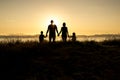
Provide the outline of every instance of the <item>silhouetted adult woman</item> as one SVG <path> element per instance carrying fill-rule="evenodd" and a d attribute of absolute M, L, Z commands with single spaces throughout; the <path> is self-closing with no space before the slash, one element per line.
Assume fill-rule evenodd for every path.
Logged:
<path fill-rule="evenodd" d="M 62 28 L 61 26 L 61 29 L 58 35 L 59 36 L 62 32 L 62 38 L 63 42 L 66 42 L 67 40 L 67 36 L 69 36 L 68 32 L 68 28 L 66 27 L 66 23 L 64 21 L 63 26 Z"/>

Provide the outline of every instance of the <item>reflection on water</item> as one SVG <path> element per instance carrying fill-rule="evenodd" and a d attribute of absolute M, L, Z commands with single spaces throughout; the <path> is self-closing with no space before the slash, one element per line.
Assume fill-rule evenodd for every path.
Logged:
<path fill-rule="evenodd" d="M 100 42 L 101 41 L 115 39 L 120 39 L 120 36 L 113 36 L 115 37 L 111 36 L 77 36 L 77 41 L 91 41 L 92 40 Z M 25 42 L 28 41 L 37 41 L 38 43 L 39 39 L 38 36 L 32 37 L 24 37 L 26 36 L 22 37 L 14 37 L 16 36 L 12 37 L 14 36 L 10 37 L 11 36 L 7 37 L 0 37 L 0 42 L 9 42 L 18 41 L 16 40 Z M 56 37 L 56 41 L 61 41 L 62 40 L 61 37 Z M 69 41 L 72 39 L 68 37 L 67 40 Z M 44 41 L 48 41 L 48 37 L 44 39 L 46 40 Z"/>

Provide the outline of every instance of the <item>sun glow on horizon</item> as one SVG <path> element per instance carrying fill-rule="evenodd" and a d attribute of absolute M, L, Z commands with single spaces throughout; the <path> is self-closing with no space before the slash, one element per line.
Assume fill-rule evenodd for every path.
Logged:
<path fill-rule="evenodd" d="M 77 34 L 83 35 L 102 34 L 118 34 L 120 31 L 120 22 L 119 24 L 120 18 L 120 9 L 119 11 L 120 5 L 120 0 L 77 0 L 69 0 L 71 1 L 65 0 L 22 0 L 0 0 L 0 11 L 1 9 L 0 18 L 0 34 L 40 34 L 40 31 L 43 31 L 45 35 L 49 24 L 51 24 L 50 21 L 53 20 L 55 25 L 57 25 L 58 31 L 60 31 L 64 21 L 66 24 L 67 29 L 68 27 L 69 34 L 71 34 L 74 32 Z"/>
<path fill-rule="evenodd" d="M 61 16 L 58 14 L 48 14 L 50 15 L 44 14 L 45 15 L 41 17 L 43 18 L 39 21 L 42 21 L 39 23 L 40 27 L 40 29 L 44 31 L 44 34 L 47 30 L 49 24 L 50 26 L 51 22 L 49 21 L 53 20 L 55 25 L 57 26 L 58 30 L 60 30 L 62 26 L 63 21 L 64 23 L 62 16 L 61 14 Z M 42 24 L 41 25 L 41 23 L 42 23 Z"/>

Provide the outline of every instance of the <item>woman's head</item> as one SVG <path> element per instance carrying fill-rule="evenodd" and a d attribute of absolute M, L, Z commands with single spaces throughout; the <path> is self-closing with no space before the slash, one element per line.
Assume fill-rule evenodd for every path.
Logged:
<path fill-rule="evenodd" d="M 43 31 L 39 32 L 42 34 L 43 34 Z"/>
<path fill-rule="evenodd" d="M 64 21 L 63 26 L 66 26 L 66 23 Z"/>

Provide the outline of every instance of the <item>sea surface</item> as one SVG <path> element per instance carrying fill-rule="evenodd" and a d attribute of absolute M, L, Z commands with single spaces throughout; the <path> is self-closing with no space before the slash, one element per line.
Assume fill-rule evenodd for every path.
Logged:
<path fill-rule="evenodd" d="M 23 36 L 19 35 L 21 36 L 16 35 L 18 36 L 14 35 L 11 35 L 13 36 L 9 35 L 7 36 L 1 35 L 0 38 L 0 42 L 11 42 L 20 41 L 24 42 L 31 41 L 35 41 L 39 42 L 39 35 L 35 35 L 33 36 L 29 35 L 25 36 L 27 35 L 21 35 Z M 94 35 L 90 36 L 82 35 L 77 35 L 76 38 L 77 36 L 77 41 L 97 41 L 98 42 L 106 40 L 119 39 L 120 39 L 120 35 Z M 56 41 L 61 41 L 61 39 L 62 41 L 61 36 L 57 37 L 56 36 Z M 45 41 L 48 41 L 50 39 L 47 37 L 46 36 Z M 71 41 L 71 38 L 69 37 L 68 36 L 67 41 Z"/>

